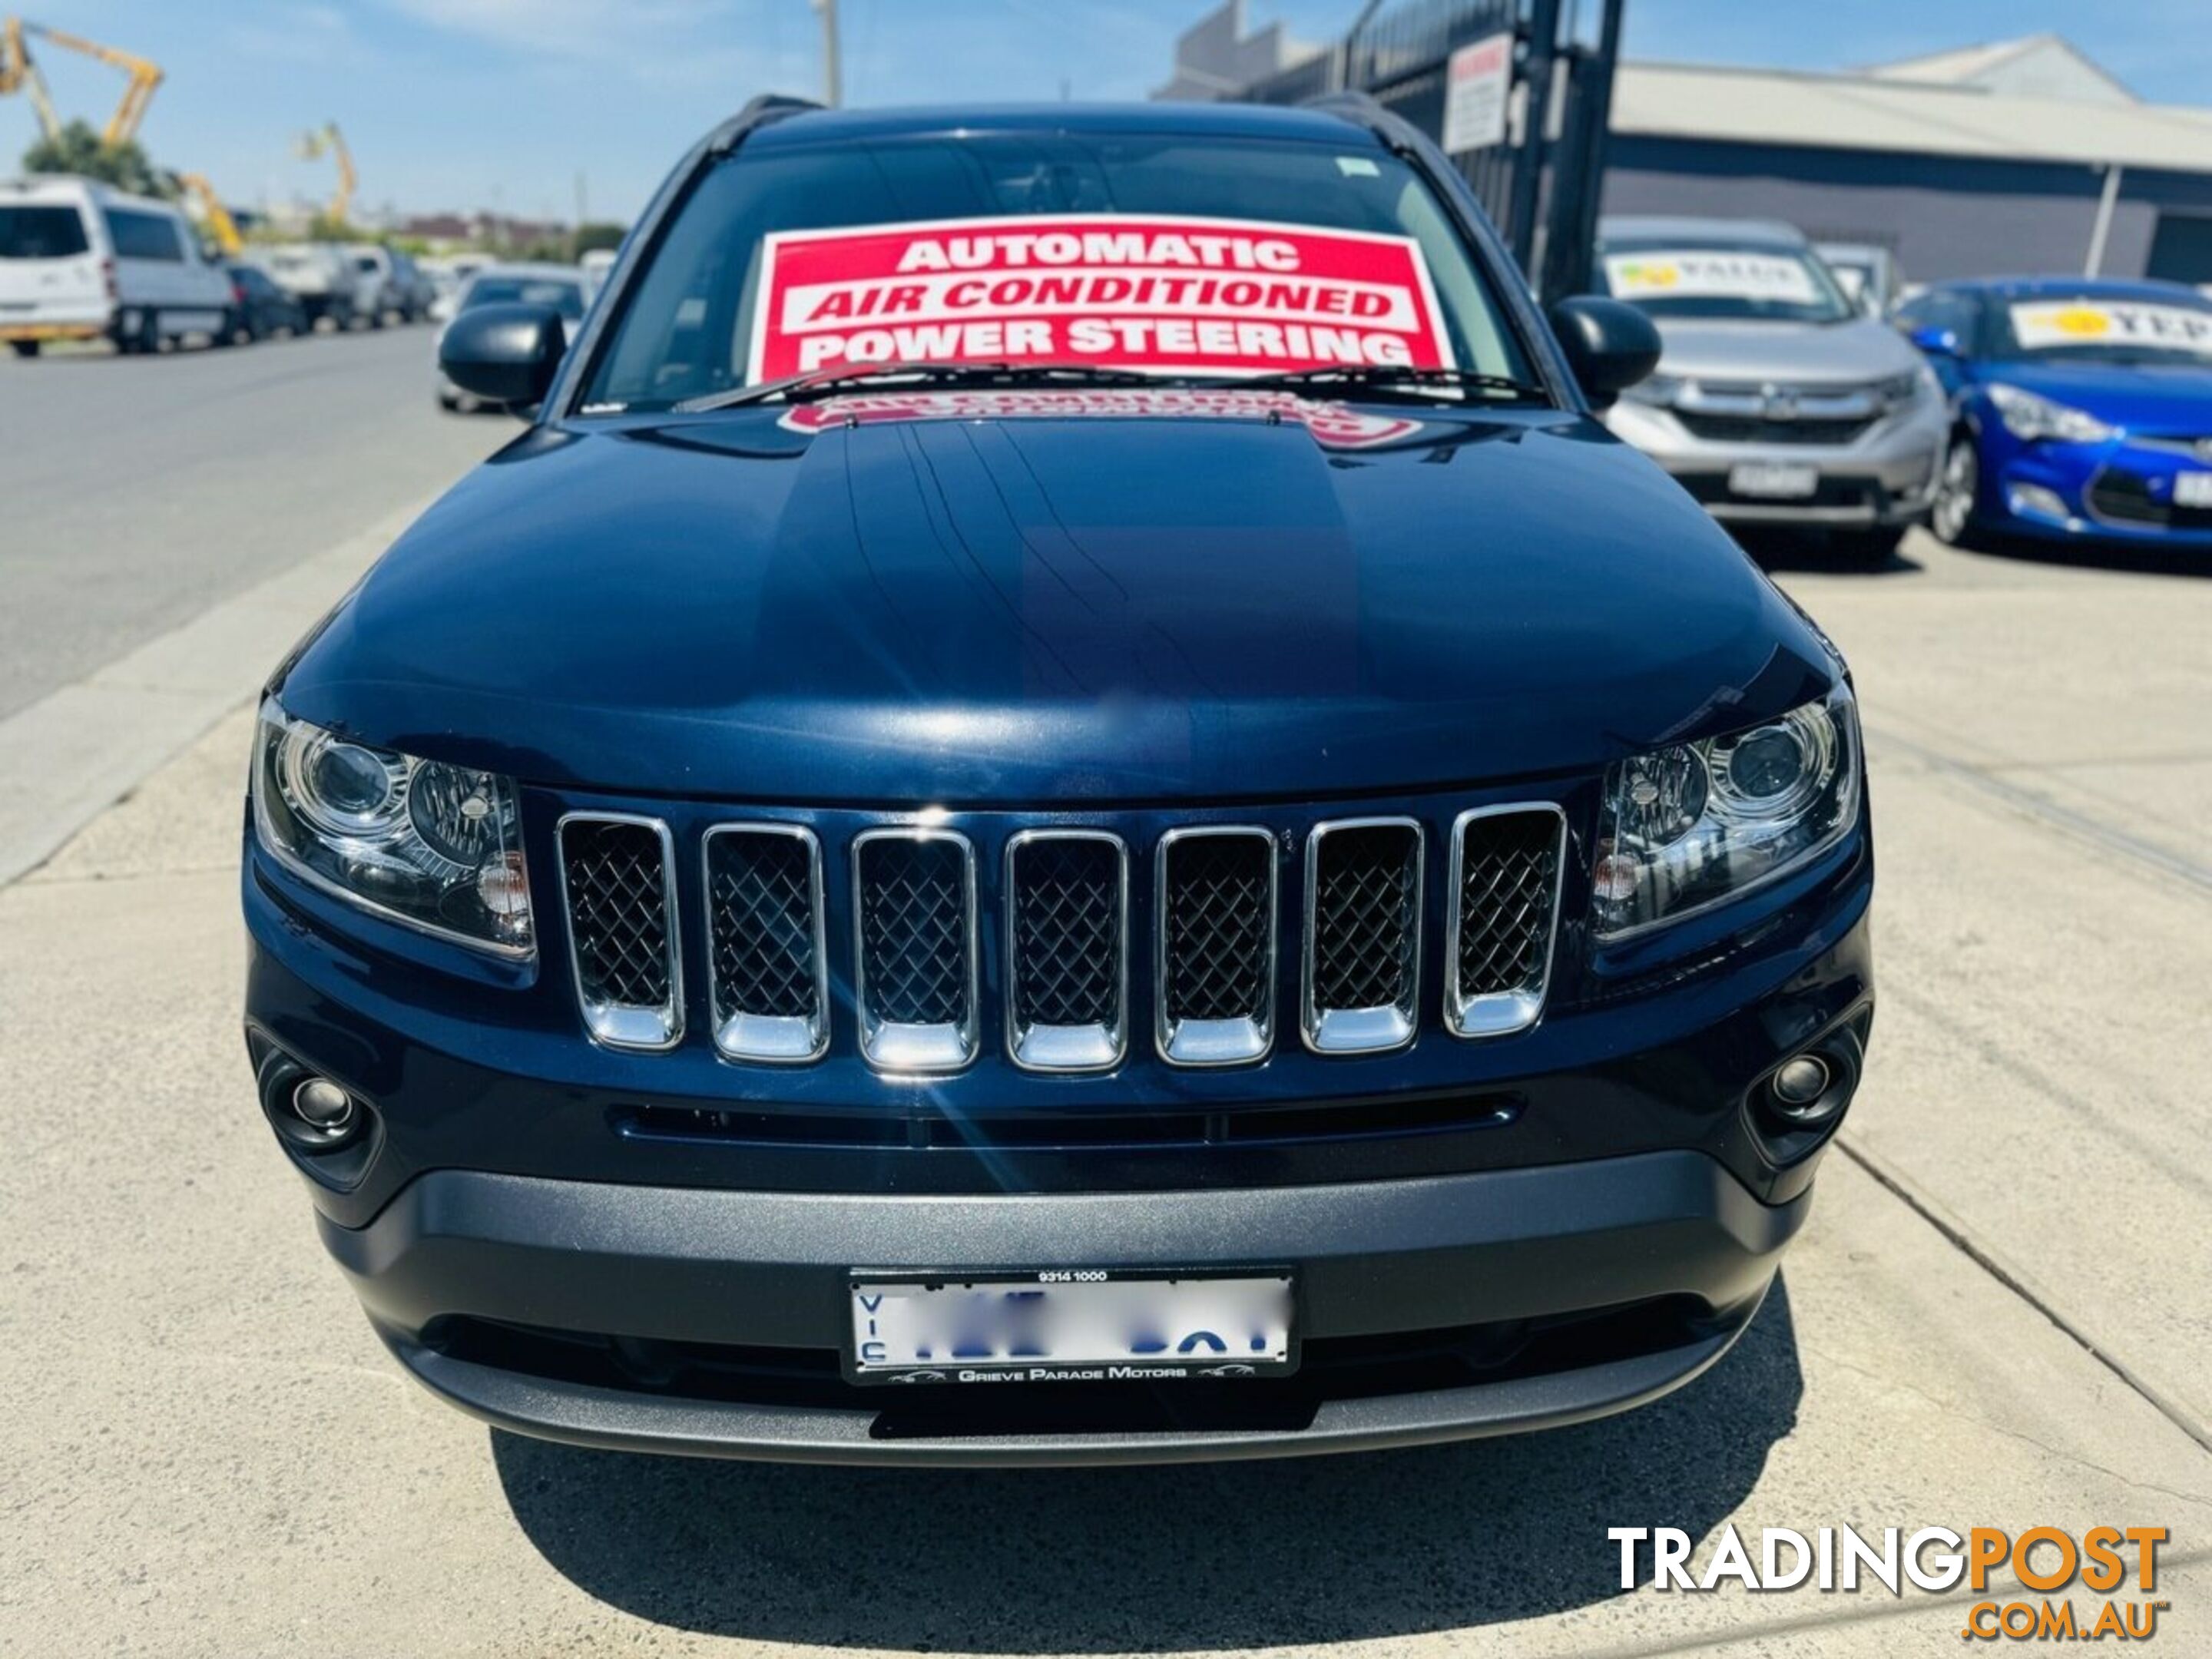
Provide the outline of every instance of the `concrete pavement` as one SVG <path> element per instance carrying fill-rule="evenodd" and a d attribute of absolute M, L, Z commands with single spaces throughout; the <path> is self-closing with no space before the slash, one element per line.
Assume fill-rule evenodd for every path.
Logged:
<path fill-rule="evenodd" d="M 1619 1593 L 1607 1526 L 1757 1527 L 2166 1524 L 2163 1651 L 2212 1652 L 2211 1290 L 2204 1104 L 2188 1082 L 2208 1057 L 2212 952 L 2191 814 L 2212 772 L 2202 716 L 2212 705 L 2212 582 L 1956 556 L 1915 538 L 1909 563 L 1881 576 L 1800 570 L 1784 578 L 1854 657 L 1874 744 L 1882 996 L 1870 1075 L 1784 1280 L 1739 1351 L 1698 1382 L 1641 1413 L 1546 1436 L 1389 1456 L 1188 1470 L 963 1474 L 755 1468 L 579 1452 L 490 1433 L 421 1395 L 386 1358 L 314 1243 L 307 1206 L 253 1109 L 236 1020 L 242 949 L 233 884 L 248 715 L 240 709 L 0 899 L 0 1395 L 1 1650 L 233 1655 L 705 1653 L 763 1646 L 1073 1653 L 1347 1644 L 1364 1652 L 1873 1654 L 1953 1650 L 1965 1604 L 1960 1596 Z"/>

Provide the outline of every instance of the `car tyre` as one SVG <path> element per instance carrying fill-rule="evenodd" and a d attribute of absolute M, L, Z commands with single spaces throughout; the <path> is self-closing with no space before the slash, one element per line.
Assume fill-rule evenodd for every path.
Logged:
<path fill-rule="evenodd" d="M 1970 550 L 1986 545 L 1986 538 L 1976 528 L 1980 483 L 1978 446 L 1972 433 L 1963 428 L 1954 433 L 1940 462 L 1936 491 L 1929 512 L 1929 528 L 1938 539 L 1948 545 Z"/>
<path fill-rule="evenodd" d="M 9 342 L 13 356 L 23 359 L 35 358 L 40 355 L 41 343 L 35 339 L 18 339 Z"/>

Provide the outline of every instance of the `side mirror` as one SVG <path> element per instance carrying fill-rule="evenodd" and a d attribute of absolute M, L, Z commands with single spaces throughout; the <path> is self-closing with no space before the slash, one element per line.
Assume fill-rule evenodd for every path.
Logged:
<path fill-rule="evenodd" d="M 541 403 L 550 386 L 566 349 L 565 331 L 558 311 L 548 306 L 509 303 L 483 306 L 458 314 L 447 326 L 440 345 L 440 367 L 448 380 L 465 392 L 494 403 L 526 407 Z"/>
<path fill-rule="evenodd" d="M 1642 311 L 1625 302 L 1597 296 L 1576 296 L 1561 301 L 1552 307 L 1550 318 L 1574 375 L 1594 408 L 1609 408 L 1620 392 L 1644 380 L 1655 370 L 1662 354 L 1662 341 L 1655 325 Z"/>
<path fill-rule="evenodd" d="M 1960 343 L 1954 331 L 1939 326 L 1929 325 L 1910 331 L 1909 337 L 1912 344 L 1928 356 L 1956 358 L 1961 355 Z"/>

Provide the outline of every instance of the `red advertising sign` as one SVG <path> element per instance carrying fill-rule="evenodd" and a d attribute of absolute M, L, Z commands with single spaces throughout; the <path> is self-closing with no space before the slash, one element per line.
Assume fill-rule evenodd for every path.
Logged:
<path fill-rule="evenodd" d="M 755 382 L 859 362 L 959 361 L 1092 363 L 1164 373 L 1258 374 L 1326 365 L 1453 366 L 1426 264 L 1413 239 L 1234 219 L 1099 215 L 981 218 L 775 234 L 765 238 L 765 272 L 750 349 L 748 378 Z"/>

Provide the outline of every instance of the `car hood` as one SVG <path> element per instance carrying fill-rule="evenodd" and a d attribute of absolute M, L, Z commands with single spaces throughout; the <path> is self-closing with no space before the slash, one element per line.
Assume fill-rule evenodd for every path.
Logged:
<path fill-rule="evenodd" d="M 1776 321 L 1667 319 L 1656 320 L 1663 345 L 1660 373 L 1700 380 L 1765 381 L 1790 384 L 1860 384 L 1911 371 L 1923 361 L 1916 348 L 1891 328 L 1869 318 L 1826 325 Z"/>
<path fill-rule="evenodd" d="M 532 432 L 469 476 L 397 544 L 279 677 L 292 713 L 368 740 L 552 785 L 770 802 L 967 805 L 1229 799 L 1414 788 L 1580 769 L 1680 737 L 1748 722 L 1821 694 L 1838 672 L 1824 641 L 1673 482 L 1588 418 L 1557 411 L 1410 418 L 1396 405 L 1322 416 L 1296 399 L 1260 418 L 1038 414 L 1000 418 L 866 418 L 827 404 Z"/>
<path fill-rule="evenodd" d="M 1984 380 L 2013 385 L 2085 411 L 2115 426 L 2151 433 L 2193 436 L 2212 434 L 2212 364 L 2128 365 L 2079 362 L 2040 363 L 2012 359 L 1987 365 Z"/>

